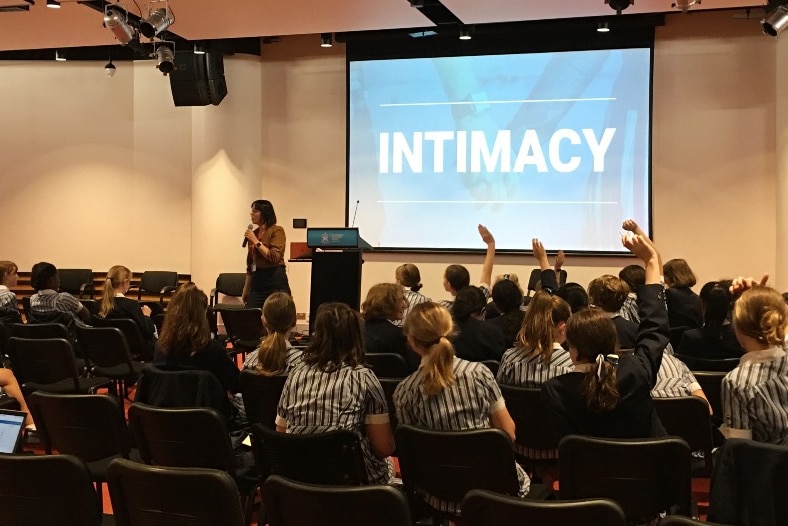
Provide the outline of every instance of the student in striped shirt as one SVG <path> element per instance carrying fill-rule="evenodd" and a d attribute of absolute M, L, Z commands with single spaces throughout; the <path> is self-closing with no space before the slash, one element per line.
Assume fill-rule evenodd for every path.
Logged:
<path fill-rule="evenodd" d="M 276 421 L 277 431 L 292 433 L 319 433 L 341 429 L 350 430 L 359 435 L 369 484 L 387 484 L 393 476 L 393 466 L 388 458 L 395 449 L 385 396 L 380 383 L 372 371 L 364 365 L 365 357 L 360 314 L 343 303 L 326 303 L 317 310 L 313 335 L 301 360 L 289 374 L 278 405 Z"/>
<path fill-rule="evenodd" d="M 453 329 L 452 317 L 444 307 L 434 303 L 423 303 L 414 307 L 405 322 L 405 331 L 411 348 L 421 356 L 421 367 L 401 382 L 396 389 L 393 396 L 397 417 L 400 423 L 441 431 L 457 431 L 493 428 L 503 429 L 514 441 L 515 435 L 515 425 L 507 409 L 499 387 L 489 369 L 481 363 L 470 362 L 457 358 L 449 338 Z M 443 511 L 456 512 L 460 503 L 446 502 L 429 495 L 424 495 L 430 505 Z M 530 487 L 530 480 L 520 466 L 515 463 L 520 483 L 520 496 L 526 495 Z"/>
<path fill-rule="evenodd" d="M 402 287 L 404 297 L 407 302 L 403 317 L 407 317 L 407 315 L 414 306 L 420 303 L 432 301 L 432 300 L 419 292 L 423 286 L 421 282 L 420 271 L 416 265 L 408 263 L 401 265 L 396 269 L 395 274 L 396 283 Z M 395 325 L 402 326 L 402 320 L 394 320 Z"/>
<path fill-rule="evenodd" d="M 296 325 L 296 308 L 292 297 L 284 292 L 275 292 L 268 297 L 263 306 L 263 323 L 267 333 L 256 350 L 249 353 L 243 365 L 244 368 L 253 369 L 266 376 L 271 376 L 288 373 L 302 357 L 302 350 L 293 348 L 289 341 L 288 337 Z"/>
<path fill-rule="evenodd" d="M 767 275 L 758 283 L 751 278 L 736 278 L 731 287 L 732 294 L 745 290 L 734 305 L 733 322 L 737 338 L 746 352 L 735 369 L 726 375 L 722 383 L 722 397 L 724 424 L 720 430 L 728 438 L 743 438 L 780 445 L 788 445 L 788 359 L 785 348 L 785 341 L 788 322 L 785 304 L 781 295 L 773 289 L 764 286 Z"/>

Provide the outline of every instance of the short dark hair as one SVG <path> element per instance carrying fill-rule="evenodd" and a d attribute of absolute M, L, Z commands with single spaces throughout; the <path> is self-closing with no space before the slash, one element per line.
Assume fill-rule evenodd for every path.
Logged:
<path fill-rule="evenodd" d="M 523 294 L 518 285 L 509 279 L 502 279 L 495 284 L 492 289 L 492 298 L 495 305 L 501 313 L 506 314 L 517 309 L 521 306 L 523 299 Z"/>
<path fill-rule="evenodd" d="M 470 275 L 468 270 L 463 265 L 452 264 L 447 267 L 444 275 L 446 280 L 455 292 L 461 289 L 470 285 Z"/>
<path fill-rule="evenodd" d="M 269 227 L 277 223 L 277 218 L 273 206 L 271 202 L 267 200 L 255 200 L 250 207 L 261 212 L 261 218 L 266 227 Z"/>
<path fill-rule="evenodd" d="M 570 282 L 559 287 L 555 294 L 565 300 L 569 304 L 573 314 L 588 308 L 589 304 L 588 294 L 582 285 L 574 282 Z"/>
<path fill-rule="evenodd" d="M 46 288 L 52 278 L 57 276 L 57 269 L 53 264 L 46 262 L 39 262 L 32 267 L 31 274 L 31 287 L 37 292 Z"/>
<path fill-rule="evenodd" d="M 486 306 L 487 300 L 481 289 L 475 286 L 466 286 L 457 291 L 456 297 L 452 309 L 452 313 L 456 320 L 460 322 L 466 321 L 472 314 L 481 312 Z"/>
<path fill-rule="evenodd" d="M 645 284 L 645 269 L 638 265 L 628 265 L 621 269 L 619 273 L 619 278 L 625 282 L 626 282 L 632 292 L 636 294 L 639 287 Z"/>

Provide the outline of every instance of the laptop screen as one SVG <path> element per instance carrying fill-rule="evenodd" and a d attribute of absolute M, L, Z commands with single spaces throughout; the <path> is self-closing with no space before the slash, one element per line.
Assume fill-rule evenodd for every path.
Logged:
<path fill-rule="evenodd" d="M 5 453 L 9 454 L 17 452 L 20 445 L 23 434 L 26 413 L 17 411 L 7 410 L 0 409 L 0 453 Z"/>

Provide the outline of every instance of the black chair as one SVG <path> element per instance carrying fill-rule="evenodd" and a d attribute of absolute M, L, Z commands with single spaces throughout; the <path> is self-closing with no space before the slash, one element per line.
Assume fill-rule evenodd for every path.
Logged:
<path fill-rule="evenodd" d="M 663 511 L 676 509 L 677 513 L 689 516 L 691 512 L 691 483 L 690 472 L 691 456 L 689 447 L 685 441 L 676 437 L 637 439 L 608 439 L 571 435 L 563 438 L 559 445 L 560 499 L 610 498 L 618 503 L 624 511 L 628 522 L 647 522 Z"/>
<path fill-rule="evenodd" d="M 80 459 L 69 455 L 0 455 L 0 522 L 5 526 L 51 525 L 68 526 L 98 526 L 102 524 L 102 512 L 99 507 L 96 493 L 89 470 Z"/>
<path fill-rule="evenodd" d="M 128 392 L 128 387 L 136 382 L 142 367 L 141 363 L 132 361 L 130 350 L 124 335 L 119 328 L 111 327 L 81 327 L 76 327 L 77 336 L 84 354 L 92 365 L 92 374 L 109 378 L 113 381 L 116 394 L 126 399 Z"/>
<path fill-rule="evenodd" d="M 713 444 L 709 406 L 704 399 L 694 396 L 688 397 L 666 398 L 655 398 L 653 402 L 658 415 L 668 434 L 680 437 L 686 441 L 692 451 L 703 451 L 704 459 L 692 459 L 692 477 L 710 477 L 712 472 L 712 454 Z"/>
<path fill-rule="evenodd" d="M 244 526 L 243 512 L 238 498 L 238 491 L 232 477 L 223 471 L 197 468 L 154 467 L 123 460 L 114 460 L 109 466 L 107 475 L 114 516 L 118 526 L 149 526 L 153 525 L 184 526 L 211 525 Z"/>
<path fill-rule="evenodd" d="M 263 499 L 269 526 L 312 525 L 319 524 L 353 526 L 365 526 L 371 524 L 378 526 L 410 526 L 412 523 L 407 501 L 401 492 L 393 487 L 384 485 L 346 487 L 310 484 L 297 482 L 278 476 L 270 476 L 263 485 Z"/>
<path fill-rule="evenodd" d="M 64 325 L 59 323 L 28 323 L 26 324 L 14 324 L 11 328 L 11 336 L 28 339 L 42 339 L 57 338 L 70 339 L 68 328 Z"/>
<path fill-rule="evenodd" d="M 700 385 L 709 402 L 714 414 L 715 418 L 721 419 L 723 415 L 721 393 L 721 385 L 722 381 L 727 374 L 726 372 L 712 371 L 693 371 L 693 374 Z"/>
<path fill-rule="evenodd" d="M 575 524 L 586 524 L 596 526 L 626 526 L 624 513 L 620 506 L 610 499 L 590 499 L 547 502 L 521 499 L 499 494 L 484 490 L 470 490 L 462 502 L 462 526 L 486 526 L 490 525 L 503 526 L 537 525 L 542 526 L 563 526 Z"/>
<path fill-rule="evenodd" d="M 534 268 L 530 273 L 528 282 L 526 290 L 526 297 L 530 297 L 532 292 L 535 292 L 540 285 L 542 271 L 538 268 Z M 565 270 L 561 270 L 558 277 L 557 281 L 559 286 L 564 285 L 567 280 L 567 273 Z"/>
<path fill-rule="evenodd" d="M 394 353 L 368 353 L 365 357 L 367 366 L 373 371 L 378 378 L 396 378 L 401 379 L 407 377 L 410 372 L 407 364 L 405 360 L 401 355 Z"/>
<path fill-rule="evenodd" d="M 675 354 L 675 356 L 686 364 L 691 371 L 705 371 L 730 372 L 740 364 L 740 358 L 731 358 L 717 359 L 701 358 L 684 355 Z M 673 349 L 677 348 L 675 345 Z"/>
<path fill-rule="evenodd" d="M 211 308 L 220 305 L 219 298 L 220 295 L 237 298 L 239 302 L 236 307 L 235 304 L 223 305 L 223 307 L 236 308 L 242 308 L 244 304 L 240 303 L 246 278 L 246 273 L 221 273 L 217 276 L 215 287 L 211 290 L 210 299 Z"/>
<path fill-rule="evenodd" d="M 280 433 L 255 423 L 252 427 L 252 447 L 258 472 L 263 479 L 270 475 L 278 475 L 302 482 L 333 485 L 362 485 L 368 482 L 359 435 L 347 430 L 330 431 L 325 433 L 304 434 Z"/>
<path fill-rule="evenodd" d="M 485 360 L 481 362 L 480 362 L 488 368 L 494 376 L 496 376 L 499 368 L 500 366 L 500 362 L 496 360 Z"/>
<path fill-rule="evenodd" d="M 58 393 L 95 393 L 97 389 L 104 387 L 109 388 L 112 384 L 111 379 L 104 377 L 95 377 L 87 378 L 79 377 L 77 373 L 77 367 L 71 346 L 68 340 L 60 338 L 48 339 L 28 339 L 13 337 L 9 339 L 9 347 L 10 357 L 14 372 L 21 384 L 22 391 L 27 395 L 37 390 Z"/>
<path fill-rule="evenodd" d="M 686 331 L 691 329 L 691 327 L 683 326 L 676 327 L 670 327 L 669 332 L 670 343 L 674 349 L 678 349 L 683 338 L 683 336 Z"/>
<path fill-rule="evenodd" d="M 544 408 L 540 395 L 541 390 L 536 388 L 527 388 L 504 385 L 500 385 L 501 391 L 506 403 L 507 408 L 516 426 L 516 434 L 515 449 L 525 464 L 530 466 L 546 462 L 555 463 L 555 460 L 545 461 L 535 458 L 537 451 L 547 453 L 547 456 L 557 457 L 558 442 L 555 437 L 549 424 L 550 420 L 548 415 Z"/>
<path fill-rule="evenodd" d="M 98 499 L 102 500 L 101 484 L 106 481 L 107 468 L 112 459 L 138 457 L 136 452 L 132 453 L 131 439 L 126 423 L 123 407 L 115 397 L 104 395 L 68 395 L 54 394 L 37 391 L 30 396 L 28 404 L 37 427 L 38 435 L 47 454 L 52 454 L 53 449 L 62 454 L 74 455 L 85 462 L 94 481 L 99 484 Z"/>
<path fill-rule="evenodd" d="M 175 291 L 178 285 L 178 276 L 177 272 L 171 271 L 143 271 L 138 287 L 138 301 L 141 301 L 143 294 L 148 294 L 155 295 L 159 297 L 158 305 L 163 309 L 165 297 Z"/>
<path fill-rule="evenodd" d="M 87 309 L 91 316 L 95 316 L 100 308 L 100 301 L 92 299 L 79 299 L 80 303 Z"/>
<path fill-rule="evenodd" d="M 234 354 L 241 354 L 245 357 L 246 353 L 252 351 L 257 348 L 265 333 L 264 327 L 262 321 L 262 309 L 229 309 L 219 308 L 218 311 L 221 314 L 227 334 L 232 344 Z"/>
<path fill-rule="evenodd" d="M 92 299 L 94 294 L 93 285 L 94 282 L 92 269 L 58 269 L 58 273 L 60 284 L 59 291 L 69 293 L 80 299 L 85 298 Z"/>
<path fill-rule="evenodd" d="M 679 515 L 669 515 L 659 520 L 659 526 L 725 526 L 718 523 L 714 523 L 706 521 L 697 520 Z"/>
<path fill-rule="evenodd" d="M 207 407 L 214 409 L 223 415 L 229 414 L 229 404 L 226 393 L 216 377 L 208 371 L 201 370 L 158 367 L 148 363 L 143 368 L 139 377 L 136 391 L 135 402 L 157 407 L 168 408 Z"/>
<path fill-rule="evenodd" d="M 460 504 L 468 491 L 475 489 L 485 489 L 499 493 L 516 496 L 520 490 L 510 438 L 506 433 L 498 429 L 489 429 L 452 432 L 427 430 L 400 423 L 396 433 L 397 450 L 405 493 L 417 507 L 422 499 L 416 492 L 425 492 L 445 502 Z M 446 513 L 432 509 L 433 516 L 456 518 L 454 513 Z"/>
<path fill-rule="evenodd" d="M 247 419 L 250 424 L 260 424 L 271 429 L 275 429 L 275 421 L 278 403 L 287 378 L 287 375 L 279 375 L 269 376 L 250 370 L 246 369 L 241 371 L 239 380 Z"/>
<path fill-rule="evenodd" d="M 398 426 L 398 421 L 396 417 L 396 413 L 393 399 L 393 395 L 396 388 L 402 380 L 402 378 L 378 378 L 379 381 L 382 387 L 386 398 L 389 415 L 389 420 L 392 432 L 393 434 L 395 432 Z M 396 452 L 392 455 L 396 457 Z"/>
<path fill-rule="evenodd" d="M 126 339 L 131 355 L 135 359 L 139 359 L 145 361 L 151 361 L 153 357 L 153 345 L 146 342 L 142 335 L 139 328 L 134 320 L 129 318 L 103 318 L 93 315 L 91 323 L 94 327 L 115 327 L 121 330 Z"/>

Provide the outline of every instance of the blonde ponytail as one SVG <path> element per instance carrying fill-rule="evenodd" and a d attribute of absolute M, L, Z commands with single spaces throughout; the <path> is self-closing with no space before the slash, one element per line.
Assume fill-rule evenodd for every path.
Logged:
<path fill-rule="evenodd" d="M 453 331 L 453 320 L 447 309 L 434 302 L 424 302 L 414 306 L 408 315 L 404 328 L 406 335 L 410 336 L 420 349 L 424 350 L 421 369 L 426 376 L 421 388 L 426 395 L 435 395 L 439 393 L 446 387 L 454 383 L 455 379 L 453 368 L 453 362 L 455 354 L 453 346 L 448 337 Z"/>
<path fill-rule="evenodd" d="M 121 285 L 125 281 L 131 279 L 131 271 L 123 265 L 115 265 L 107 272 L 107 277 L 103 285 L 101 302 L 98 317 L 105 318 L 111 313 L 115 306 L 115 289 Z"/>
<path fill-rule="evenodd" d="M 271 332 L 262 341 L 258 349 L 258 362 L 254 369 L 266 376 L 274 376 L 283 372 L 286 364 L 287 341 L 283 333 L 277 332 Z"/>
<path fill-rule="evenodd" d="M 296 308 L 291 295 L 281 292 L 277 292 L 270 295 L 266 300 L 263 306 L 263 319 L 268 333 L 258 347 L 258 362 L 255 366 L 256 370 L 267 376 L 273 376 L 285 372 L 287 351 L 287 334 L 296 325 Z"/>
<path fill-rule="evenodd" d="M 424 366 L 425 378 L 422 388 L 424 393 L 428 395 L 435 395 L 439 393 L 446 387 L 454 383 L 455 379 L 453 368 L 454 349 L 450 341 L 444 336 L 429 346 L 425 358 L 426 362 Z"/>

